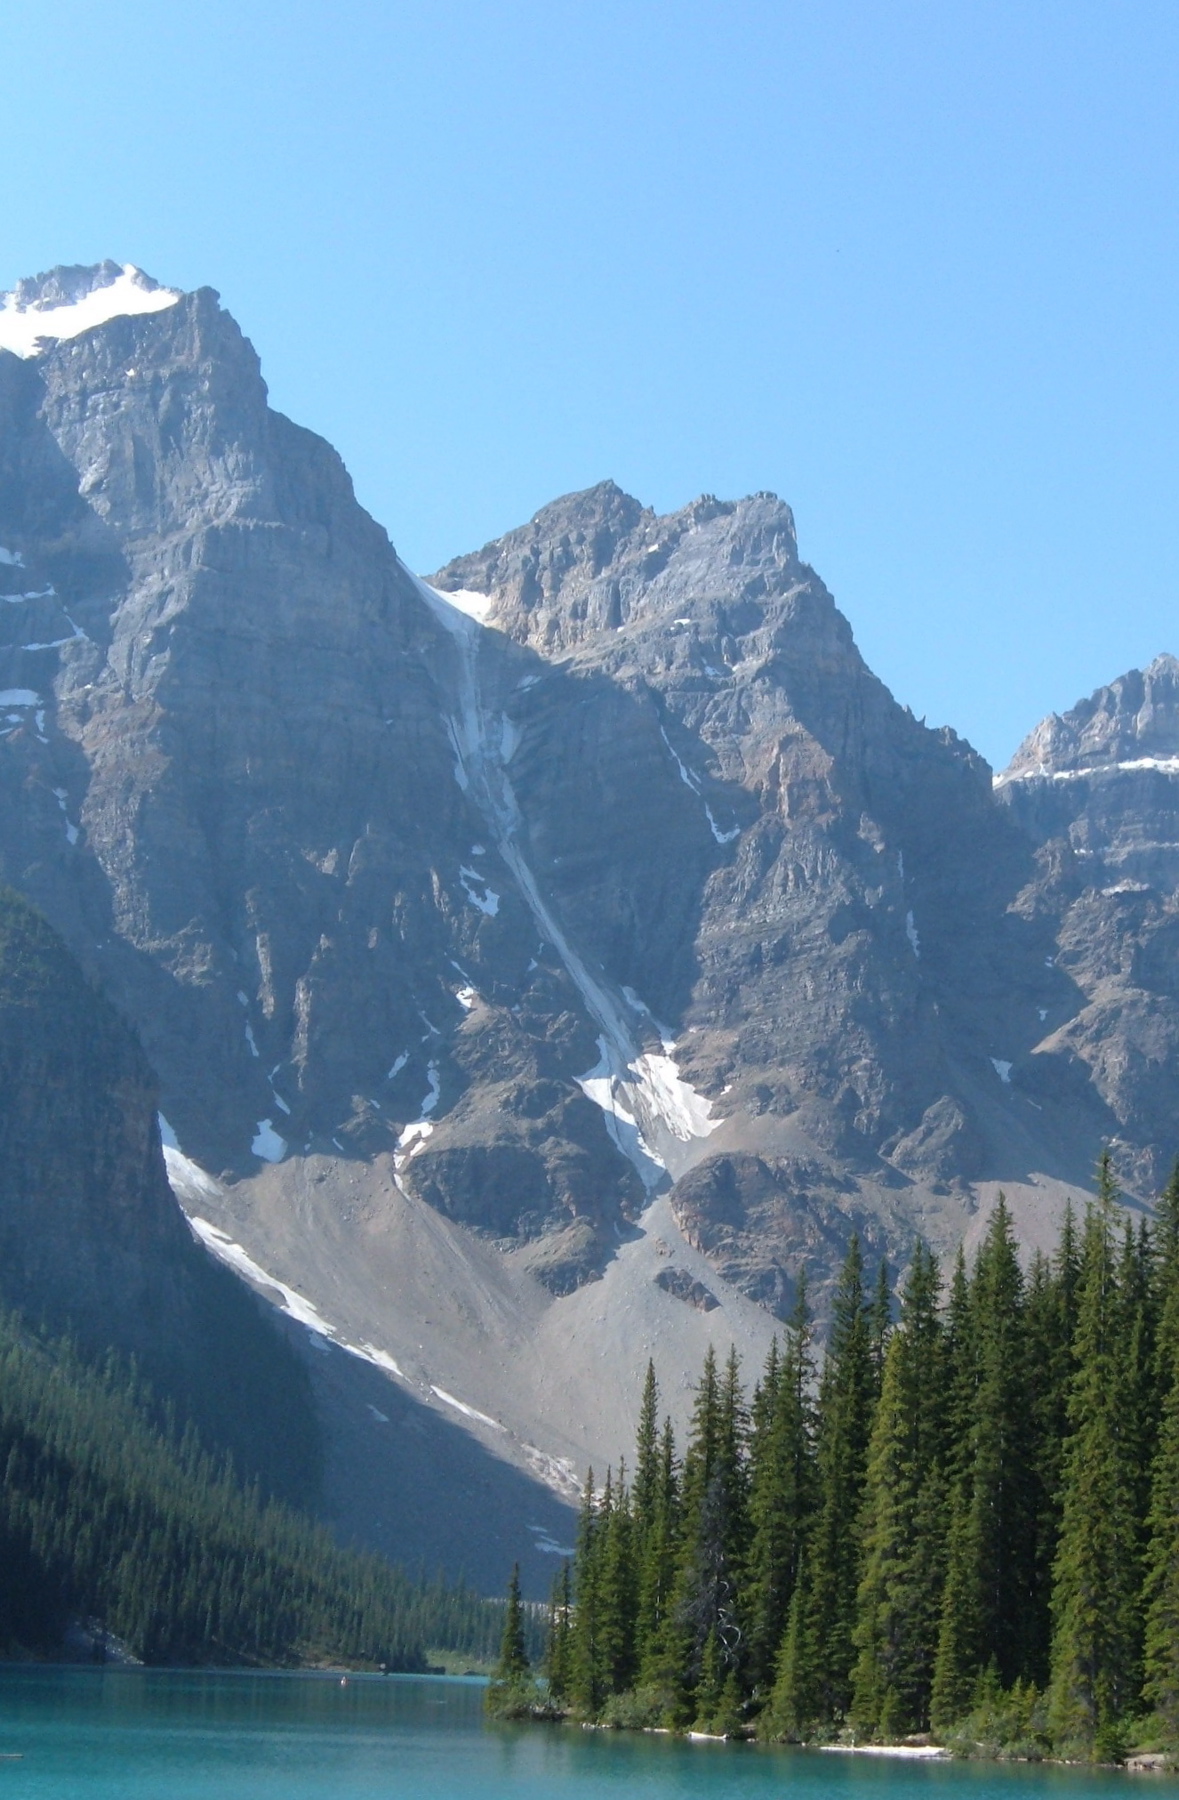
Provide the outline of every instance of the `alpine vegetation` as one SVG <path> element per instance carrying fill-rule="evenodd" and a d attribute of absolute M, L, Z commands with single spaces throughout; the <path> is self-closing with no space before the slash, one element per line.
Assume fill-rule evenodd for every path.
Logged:
<path fill-rule="evenodd" d="M 503 1608 L 464 1589 L 414 1578 L 377 1556 L 340 1547 L 323 1527 L 237 1478 L 230 1459 L 211 1456 L 190 1424 L 180 1431 L 173 1406 L 162 1406 L 138 1376 L 111 1355 L 96 1367 L 69 1344 L 32 1335 L 13 1313 L 0 1318 L 0 1656 L 56 1655 L 72 1627 L 86 1627 L 100 1649 L 112 1638 L 122 1659 L 148 1663 L 289 1666 L 325 1662 L 403 1670 L 425 1670 L 427 1645 L 483 1660 L 495 1643 Z"/>
<path fill-rule="evenodd" d="M 817 1372 L 805 1292 L 749 1398 L 734 1354 L 722 1369 L 710 1349 L 699 1380 L 687 1444 L 680 1455 L 649 1368 L 633 1466 L 588 1481 L 575 1560 L 554 1587 L 542 1705 L 588 1721 L 787 1741 L 884 1741 L 931 1732 L 963 1751 L 1117 1761 L 1132 1743 L 1179 1750 L 1179 1164 L 1150 1226 L 1122 1215 L 1107 1156 L 1100 1160 L 1097 1197 L 1079 1227 L 1069 1211 L 1054 1256 L 1036 1255 L 1025 1273 L 1002 1195 L 972 1265 L 960 1253 L 946 1292 L 930 1250 L 916 1244 L 894 1314 L 886 1267 L 870 1282 L 855 1239 L 842 1266 L 827 1351 Z M 527 1671 L 510 1671 L 517 1709 Z"/>

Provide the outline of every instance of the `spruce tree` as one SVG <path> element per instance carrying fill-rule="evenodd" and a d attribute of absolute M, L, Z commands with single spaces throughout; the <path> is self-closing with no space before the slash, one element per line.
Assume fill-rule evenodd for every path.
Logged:
<path fill-rule="evenodd" d="M 675 1630 L 678 1638 L 679 1670 L 685 1696 L 695 1696 L 704 1675 L 705 1650 L 711 1636 L 723 1677 L 737 1661 L 741 1640 L 737 1587 L 746 1537 L 744 1459 L 745 1413 L 735 1352 L 730 1355 L 723 1378 L 718 1378 L 714 1351 L 710 1345 L 698 1390 L 683 1476 L 683 1520 L 673 1608 Z"/>
<path fill-rule="evenodd" d="M 1115 1190 L 1107 1152 L 1099 1164 L 1099 1202 L 1088 1211 L 1083 1242 L 1075 1350 L 1077 1366 L 1069 1398 L 1070 1435 L 1064 1453 L 1061 1525 L 1055 1570 L 1050 1717 L 1054 1739 L 1061 1748 L 1093 1751 L 1123 1727 L 1137 1700 L 1136 1670 L 1141 1626 L 1137 1524 L 1133 1510 L 1134 1479 L 1125 1461 L 1125 1347 L 1118 1330 L 1122 1322 L 1114 1225 Z"/>
<path fill-rule="evenodd" d="M 810 1392 L 814 1375 L 810 1349 L 811 1325 L 804 1278 L 800 1276 L 796 1303 L 789 1322 L 785 1354 L 780 1359 L 775 1338 L 755 1403 L 750 1453 L 749 1508 L 751 1539 L 744 1575 L 745 1614 L 747 1640 L 746 1675 L 753 1694 L 767 1695 L 774 1681 L 778 1656 L 798 1578 L 803 1545 L 815 1504 L 815 1476 Z"/>
<path fill-rule="evenodd" d="M 1144 1663 L 1144 1697 L 1155 1708 L 1168 1748 L 1179 1748 L 1179 1354 L 1176 1355 L 1154 1466 L 1144 1598 L 1146 1607 Z"/>
<path fill-rule="evenodd" d="M 631 1507 L 625 1479 L 625 1466 L 621 1464 L 616 1483 L 608 1475 L 601 1527 L 598 1582 L 599 1600 L 599 1636 L 602 1678 L 606 1694 L 627 1691 L 633 1684 L 637 1670 L 635 1635 L 638 1595 L 637 1571 L 635 1564 Z"/>
<path fill-rule="evenodd" d="M 606 1504 L 599 1509 L 592 1467 L 588 1472 L 579 1522 L 574 1568 L 575 1608 L 569 1658 L 569 1696 L 571 1704 L 579 1714 L 591 1718 L 597 1716 L 607 1692 L 605 1657 L 602 1636 L 602 1553 L 604 1530 L 609 1517 Z"/>
<path fill-rule="evenodd" d="M 1168 1748 L 1179 1748 L 1179 1165 L 1177 1161 L 1157 1209 L 1154 1305 L 1157 1324 L 1155 1352 L 1155 1386 L 1165 1397 L 1153 1470 L 1146 1554 L 1144 1664 L 1144 1699 L 1154 1708 Z"/>
<path fill-rule="evenodd" d="M 673 1602 L 680 1535 L 680 1508 L 679 1475 L 671 1420 L 667 1418 L 660 1438 L 657 1471 L 658 1479 L 652 1517 L 637 1558 L 636 1658 L 639 1685 L 668 1687 L 676 1681 L 678 1638 L 673 1625 Z"/>
<path fill-rule="evenodd" d="M 886 1349 L 881 1393 L 869 1445 L 863 1518 L 864 1570 L 857 1597 L 858 1615 L 854 1636 L 858 1654 L 854 1671 L 853 1720 L 859 1730 L 872 1734 L 919 1729 L 928 1723 L 943 1568 L 945 1485 L 943 1466 L 945 1399 L 941 1323 L 937 1309 L 939 1277 L 933 1256 L 918 1243 L 903 1298 L 902 1320 Z"/>
<path fill-rule="evenodd" d="M 775 1693 L 782 1713 L 800 1721 L 799 1727 L 836 1722 L 845 1716 L 851 1699 L 851 1672 L 856 1653 L 853 1637 L 861 1561 L 859 1525 L 875 1384 L 869 1311 L 864 1295 L 862 1258 L 858 1238 L 853 1234 L 834 1298 L 832 1327 L 819 1392 L 816 1451 L 818 1503 L 808 1551 L 797 1641 L 807 1647 L 809 1666 L 796 1665 L 805 1679 L 805 1691 Z"/>
<path fill-rule="evenodd" d="M 805 1545 L 777 1661 L 775 1679 L 769 1701 L 758 1722 L 758 1735 L 767 1741 L 799 1742 L 809 1737 L 819 1720 L 821 1707 L 817 1676 L 818 1654 L 813 1634 L 815 1613 Z"/>
<path fill-rule="evenodd" d="M 518 1563 L 513 1566 L 508 1588 L 500 1653 L 493 1679 L 508 1684 L 515 1685 L 527 1680 L 532 1671 L 526 1649 Z"/>
<path fill-rule="evenodd" d="M 484 1702 L 486 1712 L 503 1717 L 521 1715 L 530 1710 L 536 1695 L 531 1685 L 531 1669 L 525 1642 L 523 1609 L 521 1600 L 518 1564 L 514 1564 L 508 1588 L 499 1658 L 486 1691 Z"/>

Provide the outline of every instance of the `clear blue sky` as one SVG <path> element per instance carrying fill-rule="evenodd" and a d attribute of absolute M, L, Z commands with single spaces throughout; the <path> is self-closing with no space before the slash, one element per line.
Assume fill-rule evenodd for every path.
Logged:
<path fill-rule="evenodd" d="M 424 571 L 524 520 L 549 498 L 609 476 L 663 511 L 696 496 L 773 488 L 795 506 L 801 549 L 834 591 L 871 665 L 918 715 L 953 724 L 999 764 L 1040 717 L 1166 647 L 1176 652 L 1179 6 L 1139 0 L 664 0 L 206 0 L 181 7 L 144 0 L 0 0 L 4 151 L 0 161 L 0 286 L 58 262 L 130 259 L 171 285 L 214 285 L 260 351 L 275 405 L 332 439 L 407 561 Z"/>

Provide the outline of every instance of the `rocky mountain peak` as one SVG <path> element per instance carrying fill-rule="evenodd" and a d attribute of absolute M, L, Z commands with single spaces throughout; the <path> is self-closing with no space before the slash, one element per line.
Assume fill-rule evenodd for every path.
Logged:
<path fill-rule="evenodd" d="M 1179 659 L 1162 653 L 1144 670 L 1131 670 L 1061 715 L 1053 714 L 1041 722 L 1020 746 L 998 784 L 1031 776 L 1063 777 L 1120 764 L 1179 759 Z"/>
<path fill-rule="evenodd" d="M 114 318 L 161 311 L 178 303 L 181 290 L 166 288 L 132 264 L 120 265 L 108 259 L 96 265 L 63 265 L 18 282 L 14 289 L 0 296 L 0 348 L 23 358 L 38 355 L 47 342 L 71 339 Z"/>
<path fill-rule="evenodd" d="M 430 579 L 442 592 L 466 590 L 494 597 L 489 620 L 517 640 L 551 656 L 634 625 L 706 614 L 720 603 L 739 608 L 728 629 L 739 636 L 761 622 L 763 603 L 795 590 L 808 576 L 799 563 L 792 511 L 777 496 L 765 491 L 734 502 L 703 495 L 675 513 L 660 516 L 609 481 L 583 492 L 565 496 L 539 511 L 529 524 L 450 564 Z"/>

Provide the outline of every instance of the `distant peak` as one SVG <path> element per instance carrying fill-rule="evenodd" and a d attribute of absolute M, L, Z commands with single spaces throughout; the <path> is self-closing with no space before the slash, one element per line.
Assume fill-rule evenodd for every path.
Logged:
<path fill-rule="evenodd" d="M 39 354 L 48 342 L 71 339 L 116 317 L 152 313 L 173 306 L 182 296 L 180 290 L 164 287 L 135 266 L 107 261 L 91 266 L 61 266 L 19 282 L 11 291 L 0 296 L 0 347 L 26 359 Z"/>
<path fill-rule="evenodd" d="M 1021 744 L 1007 770 L 995 780 L 999 787 L 1013 780 L 1040 777 L 1061 779 L 1099 769 L 1175 764 L 1179 757 L 1179 659 L 1163 652 L 1143 670 L 1130 670 L 1061 715 L 1051 714 Z"/>

